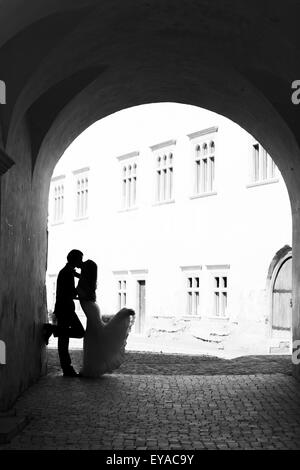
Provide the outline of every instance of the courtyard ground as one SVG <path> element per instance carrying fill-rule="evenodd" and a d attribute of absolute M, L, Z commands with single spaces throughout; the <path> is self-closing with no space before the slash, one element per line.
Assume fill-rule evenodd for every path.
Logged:
<path fill-rule="evenodd" d="M 300 449 L 300 385 L 291 375 L 291 356 L 247 356 L 228 359 L 211 355 L 180 354 L 128 351 L 123 365 L 113 373 L 96 380 L 62 377 L 56 348 L 48 348 L 48 373 L 20 397 L 15 406 L 19 416 L 29 415 L 31 419 L 23 431 L 8 444 L 0 446 L 0 450 L 79 449 L 127 450 L 160 449 L 168 450 L 211 449 Z M 73 349 L 72 354 L 74 367 L 79 369 L 81 361 L 81 349 Z"/>

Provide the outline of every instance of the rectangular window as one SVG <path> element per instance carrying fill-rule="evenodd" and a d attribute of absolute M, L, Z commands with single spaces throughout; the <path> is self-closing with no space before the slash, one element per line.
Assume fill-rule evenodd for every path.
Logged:
<path fill-rule="evenodd" d="M 153 153 L 154 160 L 153 165 L 154 177 L 153 179 L 154 183 L 153 187 L 154 199 L 154 203 L 159 204 L 173 202 L 174 196 L 174 150 L 176 142 L 175 140 L 170 140 L 150 147 Z"/>
<path fill-rule="evenodd" d="M 64 215 L 64 186 L 63 182 L 58 182 L 54 185 L 53 192 L 53 223 L 58 223 L 63 221 Z"/>
<path fill-rule="evenodd" d="M 207 193 L 211 193 L 215 191 L 215 143 L 212 139 L 207 141 L 196 145 L 194 149 L 194 166 L 195 172 L 194 181 L 195 195 L 199 195 Z"/>
<path fill-rule="evenodd" d="M 75 218 L 78 219 L 84 218 L 88 216 L 88 209 L 89 187 L 89 177 L 87 172 L 82 173 L 75 173 L 76 197 Z"/>
<path fill-rule="evenodd" d="M 200 279 L 198 275 L 193 275 L 188 277 L 187 278 L 187 313 L 188 315 L 199 316 L 200 314 L 200 307 L 199 309 L 200 303 Z"/>
<path fill-rule="evenodd" d="M 274 179 L 276 176 L 277 168 L 274 162 L 270 156 L 264 148 L 260 144 L 257 143 L 253 144 L 252 167 L 252 182 L 255 183 L 263 182 Z"/>
<path fill-rule="evenodd" d="M 125 209 L 131 208 L 136 206 L 137 196 L 137 164 L 131 161 L 130 163 L 126 163 L 123 167 L 122 174 L 122 208 Z"/>
<path fill-rule="evenodd" d="M 124 280 L 119 280 L 117 281 L 117 285 L 118 307 L 120 309 L 126 307 L 127 297 L 127 281 L 123 279 Z"/>
<path fill-rule="evenodd" d="M 218 317 L 227 317 L 227 297 L 228 279 L 227 275 L 214 275 L 214 286 L 213 290 L 214 304 L 214 310 L 213 314 Z"/>
<path fill-rule="evenodd" d="M 165 154 L 157 157 L 156 168 L 156 202 L 165 202 L 173 199 L 173 153 Z"/>

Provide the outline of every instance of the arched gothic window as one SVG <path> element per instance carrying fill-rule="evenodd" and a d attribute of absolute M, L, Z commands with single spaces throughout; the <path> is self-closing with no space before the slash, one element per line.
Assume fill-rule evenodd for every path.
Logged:
<path fill-rule="evenodd" d="M 88 175 L 77 175 L 76 188 L 76 208 L 75 217 L 79 219 L 87 217 L 88 213 L 88 206 L 89 180 Z"/>
<path fill-rule="evenodd" d="M 190 315 L 195 316 L 199 316 L 200 312 L 200 280 L 199 273 L 195 273 L 187 277 L 186 281 L 187 281 L 186 287 L 187 297 L 187 314 Z"/>
<path fill-rule="evenodd" d="M 6 85 L 4 81 L 0 80 L 0 104 L 6 104 Z"/>
<path fill-rule="evenodd" d="M 211 141 L 208 146 L 207 142 L 205 142 L 201 145 L 197 144 L 194 149 L 194 166 L 195 170 L 194 183 L 194 191 L 195 195 L 199 195 L 207 193 L 212 193 L 215 189 L 215 145 L 214 141 Z"/>
<path fill-rule="evenodd" d="M 157 158 L 156 183 L 156 202 L 165 202 L 173 199 L 173 194 L 173 152 L 168 154 L 164 154 Z"/>
<path fill-rule="evenodd" d="M 58 223 L 63 221 L 64 213 L 64 184 L 62 183 L 57 183 L 54 188 L 54 194 L 53 215 L 53 221 L 54 223 Z"/>
<path fill-rule="evenodd" d="M 137 166 L 136 162 L 129 164 L 123 168 L 123 174 L 122 183 L 123 187 L 122 192 L 122 201 L 123 209 L 134 207 L 136 205 L 137 189 Z"/>

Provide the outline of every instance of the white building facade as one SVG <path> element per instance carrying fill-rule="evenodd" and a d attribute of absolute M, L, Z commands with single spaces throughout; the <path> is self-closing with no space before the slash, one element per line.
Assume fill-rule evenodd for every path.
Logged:
<path fill-rule="evenodd" d="M 232 348 L 261 352 L 280 351 L 290 341 L 291 313 L 291 216 L 288 194 L 280 172 L 262 146 L 237 125 L 210 112 L 209 119 L 204 117 L 189 127 L 191 132 L 177 132 L 165 139 L 144 143 L 123 152 L 115 152 L 113 143 L 107 153 L 101 150 L 101 138 L 90 146 L 88 136 L 72 144 L 55 169 L 51 183 L 49 199 L 49 251 L 47 285 L 49 312 L 54 309 L 56 276 L 64 264 L 67 252 L 74 248 L 82 249 L 86 259 L 93 259 L 98 265 L 98 301 L 103 315 L 111 315 L 124 306 L 136 309 L 136 320 L 132 334 L 168 341 L 185 341 L 195 344 L 212 344 L 221 349 Z"/>

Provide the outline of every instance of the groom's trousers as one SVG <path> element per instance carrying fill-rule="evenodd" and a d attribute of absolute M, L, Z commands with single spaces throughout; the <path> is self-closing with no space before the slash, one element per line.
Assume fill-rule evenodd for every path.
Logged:
<path fill-rule="evenodd" d="M 75 305 L 74 309 L 68 308 L 65 310 L 60 309 L 56 311 L 57 322 L 57 326 L 55 330 L 55 336 L 58 336 L 58 350 L 61 366 L 61 367 L 64 372 L 69 370 L 71 366 L 71 359 L 69 353 L 69 338 L 82 338 L 85 332 L 83 327 L 80 321 L 75 312 Z"/>

